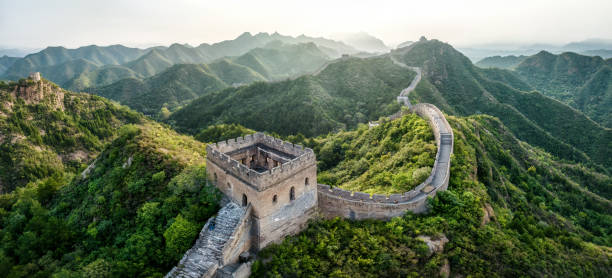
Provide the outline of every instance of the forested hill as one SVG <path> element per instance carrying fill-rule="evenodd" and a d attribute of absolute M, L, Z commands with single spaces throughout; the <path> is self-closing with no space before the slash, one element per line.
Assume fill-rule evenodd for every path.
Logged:
<path fill-rule="evenodd" d="M 38 82 L 23 79 L 17 83 L 0 83 L 0 192 L 7 192 L 31 182 L 53 176 L 68 178 L 84 168 L 102 149 L 106 143 L 116 137 L 115 130 L 128 123 L 137 123 L 142 120 L 142 116 L 124 107 L 119 106 L 103 98 L 89 94 L 69 92 L 46 80 Z"/>
<path fill-rule="evenodd" d="M 206 184 L 205 145 L 189 136 L 181 135 L 130 110 L 97 96 L 68 92 L 47 81 L 36 83 L 24 80 L 19 84 L 0 84 L 0 178 L 4 189 L 0 197 L 0 277 L 162 277 L 182 256 L 191 246 L 204 222 L 217 211 L 220 192 Z"/>
<path fill-rule="evenodd" d="M 387 221 L 320 220 L 312 224 L 303 232 L 259 253 L 259 260 L 253 266 L 254 277 L 280 277 L 307 276 L 313 273 L 322 277 L 433 277 L 449 275 L 453 277 L 609 277 L 612 273 L 611 230 L 612 226 L 611 178 L 578 164 L 568 163 L 517 139 L 498 119 L 484 115 L 464 117 L 446 117 L 453 128 L 455 142 L 448 190 L 440 192 L 431 200 L 429 213 L 417 215 L 410 214 Z M 359 162 L 351 157 L 356 153 L 375 151 L 384 144 L 392 146 L 398 138 L 390 135 L 399 125 L 392 123 L 378 127 L 375 136 L 365 135 L 359 137 L 360 144 L 341 144 L 348 134 L 330 134 L 324 138 L 325 145 L 321 147 L 311 140 L 305 140 L 304 144 L 317 148 L 317 157 L 324 157 L 325 162 L 340 165 L 331 176 L 342 178 L 389 161 L 394 157 L 424 151 L 426 144 L 408 151 L 391 147 L 386 154 L 369 161 L 368 157 Z M 391 188 L 396 181 L 391 175 L 376 175 L 360 185 L 378 189 L 381 185 Z M 429 246 L 419 239 L 425 237 L 440 244 L 442 239 L 449 239 L 442 249 Z M 396 160 L 389 165 L 401 165 L 407 161 Z M 373 131 L 360 128 L 359 134 Z"/>
<path fill-rule="evenodd" d="M 518 56 L 510 55 L 508 56 L 497 56 L 487 57 L 477 62 L 476 65 L 483 68 L 493 68 L 508 69 L 512 69 L 516 68 L 519 64 L 528 57 L 523 55 Z"/>
<path fill-rule="evenodd" d="M 161 46 L 144 49 L 131 48 L 119 45 L 107 46 L 88 46 L 75 49 L 67 49 L 63 47 L 49 47 L 39 52 L 15 60 L 1 59 L 0 74 L 0 79 L 16 80 L 32 72 L 40 72 L 50 80 L 65 88 L 73 90 L 81 90 L 88 87 L 96 87 L 110 84 L 124 78 L 146 78 L 161 72 L 173 65 L 186 63 L 195 64 L 210 63 L 220 58 L 240 56 L 256 48 L 264 48 L 267 44 L 277 41 L 286 44 L 313 44 L 323 52 L 325 56 L 336 58 L 344 54 L 358 53 L 356 49 L 343 43 L 323 38 L 315 38 L 302 35 L 297 37 L 286 36 L 276 33 L 260 33 L 253 35 L 247 32 L 234 39 L 211 44 L 204 44 L 194 47 L 184 44 L 173 44 L 168 47 Z"/>
<path fill-rule="evenodd" d="M 144 49 L 131 48 L 120 45 L 115 45 L 103 47 L 93 45 L 73 49 L 69 49 L 62 47 L 48 47 L 39 52 L 28 55 L 15 61 L 5 70 L 4 75 L 10 79 L 17 79 L 21 77 L 26 76 L 31 72 L 39 71 L 46 75 L 52 73 L 61 69 L 68 70 L 70 65 L 80 61 L 91 65 L 91 69 L 106 65 L 119 65 L 135 59 L 149 51 Z M 71 74 L 69 73 L 61 79 L 55 79 L 51 81 L 62 84 L 74 74 L 84 71 L 84 69 Z M 58 65 L 65 65 L 60 67 Z"/>
<path fill-rule="evenodd" d="M 392 114 L 400 109 L 395 99 L 399 92 L 409 85 L 415 75 L 413 71 L 397 66 L 387 57 L 367 58 L 369 59 L 353 58 L 340 59 L 328 66 L 317 75 L 306 75 L 296 79 L 270 83 L 259 82 L 252 85 L 228 89 L 201 97 L 171 115 L 167 121 L 179 130 L 194 133 L 211 124 L 222 123 L 238 123 L 255 130 L 273 132 L 283 135 L 302 133 L 307 136 L 317 135 L 343 129 L 356 127 L 358 123 L 362 123 Z"/>
<path fill-rule="evenodd" d="M 164 113 L 169 114 L 170 109 L 174 109 L 178 106 L 198 97 L 204 95 L 226 88 L 229 85 L 219 78 L 211 68 L 205 65 L 185 64 L 173 66 L 165 71 L 152 77 L 142 80 L 135 78 L 124 79 L 110 85 L 98 88 L 87 89 L 89 92 L 95 94 L 111 99 L 115 100 L 147 115 L 164 117 Z M 234 67 L 233 71 L 236 75 L 240 74 L 245 80 L 262 80 L 261 77 L 251 71 L 247 68 L 241 67 L 231 64 L 227 64 L 226 68 Z"/>
<path fill-rule="evenodd" d="M 517 66 L 515 71 L 526 81 L 544 94 L 559 100 L 581 111 L 603 126 L 612 127 L 612 59 L 605 60 L 598 56 L 590 57 L 568 52 L 556 55 L 544 51 L 529 57 Z"/>
<path fill-rule="evenodd" d="M 136 110 L 157 118 L 165 119 L 170 112 L 194 99 L 231 86 L 238 86 L 252 83 L 258 81 L 265 81 L 289 78 L 317 70 L 328 61 L 329 57 L 312 43 L 298 44 L 294 45 L 284 44 L 279 41 L 275 41 L 268 44 L 263 48 L 256 48 L 240 56 L 220 59 L 208 64 L 177 64 L 147 79 L 131 78 L 123 79 L 107 86 L 84 89 L 88 92 L 100 95 L 120 102 Z"/>
<path fill-rule="evenodd" d="M 604 127 L 593 121 L 580 112 L 560 102 L 547 97 L 537 92 L 526 92 L 515 89 L 525 86 L 509 71 L 495 69 L 493 74 L 489 74 L 490 70 L 477 68 L 464 56 L 449 45 L 436 40 L 422 40 L 410 46 L 397 50 L 391 54 L 408 65 L 423 67 L 424 78 L 410 96 L 412 101 L 433 103 L 449 114 L 466 115 L 483 113 L 498 117 L 518 138 L 562 158 L 585 163 L 593 162 L 602 166 L 609 171 L 612 167 L 612 149 L 609 144 L 612 140 L 612 130 Z M 515 80 L 514 84 L 505 84 L 509 80 Z"/>

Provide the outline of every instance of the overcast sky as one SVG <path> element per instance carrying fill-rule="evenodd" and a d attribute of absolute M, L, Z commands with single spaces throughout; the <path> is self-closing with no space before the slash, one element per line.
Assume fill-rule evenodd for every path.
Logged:
<path fill-rule="evenodd" d="M 334 0 L 269 1 L 265 0 L 219 0 L 215 1 L 199 0 L 122 0 L 0 0 L 0 46 L 21 47 L 33 47 L 58 46 L 75 47 L 92 44 L 102 45 L 121 44 L 132 46 L 167 45 L 175 42 L 196 45 L 205 42 L 210 43 L 233 38 L 246 31 L 253 33 L 277 31 L 282 34 L 292 35 L 327 36 L 337 33 L 365 31 L 392 45 L 408 40 L 416 40 L 421 35 L 442 40 L 458 46 L 491 43 L 548 43 L 559 44 L 591 38 L 612 39 L 612 0 L 505 0 L 448 0 L 354 1 Z"/>

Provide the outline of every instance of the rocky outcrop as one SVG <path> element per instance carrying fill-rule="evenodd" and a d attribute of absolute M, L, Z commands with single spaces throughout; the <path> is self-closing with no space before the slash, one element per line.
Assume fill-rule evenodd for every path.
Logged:
<path fill-rule="evenodd" d="M 495 218 L 495 213 L 493 209 L 490 204 L 486 203 L 484 207 L 482 208 L 483 212 L 483 217 L 481 222 L 481 226 L 483 226 L 492 221 L 490 220 Z"/>
<path fill-rule="evenodd" d="M 430 256 L 434 254 L 435 253 L 442 253 L 444 249 L 444 245 L 449 241 L 445 235 L 442 235 L 442 236 L 436 239 L 432 239 L 431 237 L 427 236 L 418 236 L 417 238 L 423 241 L 427 244 L 428 248 L 428 256 Z"/>
<path fill-rule="evenodd" d="M 11 93 L 12 96 L 16 98 L 23 99 L 26 104 L 35 104 L 43 102 L 47 103 L 55 109 L 64 110 L 64 91 L 57 86 L 47 81 L 42 80 L 40 81 L 27 80 L 25 85 L 20 85 L 16 86 Z"/>

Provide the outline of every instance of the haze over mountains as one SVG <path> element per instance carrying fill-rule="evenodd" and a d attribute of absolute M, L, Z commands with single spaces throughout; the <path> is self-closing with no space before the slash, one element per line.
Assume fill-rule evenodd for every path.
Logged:
<path fill-rule="evenodd" d="M 612 58 L 612 40 L 606 39 L 587 39 L 587 40 L 572 42 L 562 45 L 548 44 L 544 43 L 520 45 L 512 44 L 489 44 L 469 46 L 459 47 L 458 49 L 474 62 L 477 62 L 489 56 L 507 56 L 512 55 L 516 56 L 527 55 L 533 55 L 543 50 L 550 52 L 559 54 L 563 52 L 575 52 L 581 54 L 592 56 L 600 56 L 603 58 Z"/>
<path fill-rule="evenodd" d="M 358 53 L 356 49 L 343 43 L 323 38 L 314 38 L 303 36 L 293 37 L 277 34 L 260 33 L 255 35 L 245 33 L 235 39 L 212 44 L 202 44 L 196 47 L 192 47 L 188 45 L 174 44 L 168 47 L 155 47 L 147 49 L 130 48 L 118 45 L 104 47 L 92 46 L 83 47 L 76 49 L 68 49 L 61 47 L 50 47 L 15 61 L 11 64 L 7 61 L 3 63 L 4 70 L 0 71 L 0 75 L 7 79 L 17 79 L 34 71 L 38 71 L 60 85 L 73 89 L 81 89 L 94 86 L 107 85 L 122 78 L 133 77 L 144 78 L 159 73 L 174 64 L 185 63 L 208 63 L 223 57 L 240 56 L 255 48 L 262 47 L 274 41 L 292 44 L 303 43 L 315 43 L 320 50 L 330 57 L 336 58 L 344 54 Z"/>

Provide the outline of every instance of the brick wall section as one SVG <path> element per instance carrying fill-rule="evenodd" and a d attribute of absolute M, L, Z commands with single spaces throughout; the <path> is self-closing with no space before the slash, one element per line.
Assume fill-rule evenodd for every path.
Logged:
<path fill-rule="evenodd" d="M 325 217 L 339 217 L 353 219 L 387 219 L 402 215 L 407 210 L 417 213 L 422 213 L 427 210 L 426 197 L 433 197 L 438 190 L 447 190 L 450 173 L 450 156 L 452 152 L 454 141 L 452 130 L 441 111 L 435 106 L 431 104 L 416 104 L 411 107 L 411 111 L 427 120 L 433 131 L 437 147 L 436 158 L 430 176 L 413 190 L 401 194 L 381 195 L 347 191 L 339 188 L 331 188 L 327 185 L 318 184 L 318 205 L 320 214 Z"/>
<path fill-rule="evenodd" d="M 236 263 L 241 253 L 249 251 L 252 246 L 252 215 L 251 217 L 252 210 L 252 206 L 250 205 L 246 208 L 246 213 L 241 217 L 240 221 L 235 229 L 229 239 L 224 246 L 221 252 L 220 261 L 220 265 L 226 265 Z"/>

